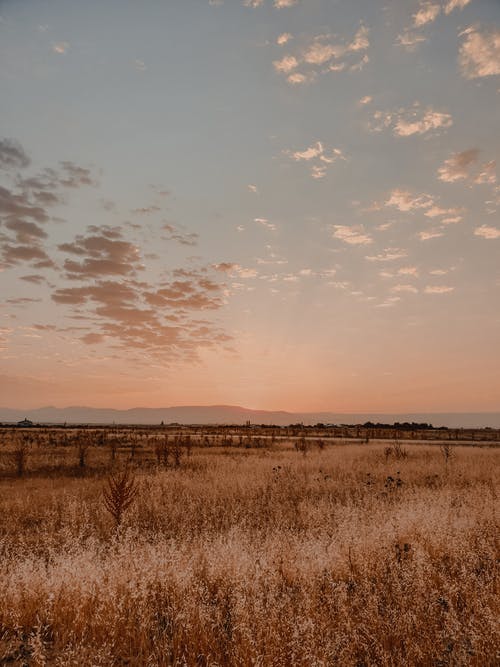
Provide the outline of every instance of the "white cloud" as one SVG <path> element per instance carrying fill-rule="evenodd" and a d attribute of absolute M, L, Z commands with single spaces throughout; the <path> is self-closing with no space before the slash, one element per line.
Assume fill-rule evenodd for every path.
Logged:
<path fill-rule="evenodd" d="M 419 118 L 417 112 L 411 114 L 415 119 L 399 118 L 396 122 L 393 129 L 394 134 L 401 136 L 410 136 L 416 134 L 424 134 L 432 130 L 443 128 L 448 128 L 454 123 L 450 114 L 427 109 Z"/>
<path fill-rule="evenodd" d="M 454 154 L 441 165 L 438 170 L 438 178 L 443 181 L 451 183 L 468 177 L 470 167 L 478 161 L 479 150 L 475 148 Z"/>
<path fill-rule="evenodd" d="M 272 62 L 276 71 L 282 73 L 290 73 L 293 69 L 297 68 L 299 63 L 295 57 L 291 55 L 286 55 L 280 60 Z"/>
<path fill-rule="evenodd" d="M 316 76 L 314 72 L 311 72 L 307 74 L 296 72 L 287 77 L 287 82 L 293 85 L 313 82 Z"/>
<path fill-rule="evenodd" d="M 451 292 L 454 290 L 454 287 L 446 286 L 426 286 L 424 292 L 427 294 L 443 294 Z"/>
<path fill-rule="evenodd" d="M 435 135 L 440 130 L 447 129 L 453 125 L 453 120 L 451 115 L 445 112 L 436 110 L 431 107 L 424 109 L 421 108 L 419 103 L 415 103 L 411 109 L 401 108 L 394 112 L 390 112 L 376 111 L 372 116 L 371 130 L 377 132 L 390 128 L 395 136 L 406 137 L 414 135 L 422 135 L 432 131 Z"/>
<path fill-rule="evenodd" d="M 486 163 L 481 166 L 481 170 L 474 180 L 474 183 L 479 184 L 492 184 L 496 183 L 497 179 L 496 172 L 496 161 L 493 160 L 487 163 Z"/>
<path fill-rule="evenodd" d="M 450 217 L 447 217 L 440 220 L 441 224 L 447 225 L 452 224 L 456 224 L 462 221 L 463 220 L 462 216 L 454 216 Z"/>
<path fill-rule="evenodd" d="M 417 267 L 413 266 L 409 266 L 405 267 L 402 267 L 397 271 L 398 275 L 405 275 L 409 276 L 418 277 L 419 273 Z"/>
<path fill-rule="evenodd" d="M 428 41 L 426 37 L 420 34 L 408 30 L 397 36 L 396 44 L 404 48 L 410 52 L 415 51 L 420 43 Z"/>
<path fill-rule="evenodd" d="M 432 197 L 426 194 L 423 194 L 415 196 L 410 192 L 405 190 L 395 189 L 390 194 L 389 199 L 385 202 L 385 206 L 392 206 L 403 212 L 409 212 L 414 210 L 430 208 L 434 203 Z"/>
<path fill-rule="evenodd" d="M 500 238 L 500 229 L 486 225 L 482 225 L 474 230 L 475 235 L 489 240 L 496 239 Z"/>
<path fill-rule="evenodd" d="M 57 42 L 52 44 L 52 51 L 55 53 L 61 54 L 65 54 L 71 45 L 65 41 L 61 41 L 63 42 Z"/>
<path fill-rule="evenodd" d="M 460 36 L 466 36 L 459 50 L 459 62 L 463 76 L 470 79 L 495 75 L 500 75 L 500 29 L 496 30 L 492 29 L 489 31 L 481 33 L 477 26 L 473 26 L 460 33 Z"/>
<path fill-rule="evenodd" d="M 286 8 L 291 7 L 297 4 L 299 0 L 274 0 L 274 7 L 278 9 Z"/>
<path fill-rule="evenodd" d="M 418 293 L 419 290 L 414 286 L 409 284 L 397 284 L 390 289 L 391 292 L 396 293 L 406 292 L 407 293 Z"/>
<path fill-rule="evenodd" d="M 455 216 L 461 212 L 460 209 L 454 208 L 445 209 L 435 204 L 434 204 L 424 212 L 425 217 L 433 218 L 443 216 Z M 460 220 L 456 220 L 457 222 Z"/>
<path fill-rule="evenodd" d="M 285 151 L 285 154 L 292 158 L 293 160 L 311 162 L 310 170 L 313 178 L 320 179 L 324 177 L 329 166 L 339 159 L 346 159 L 341 150 L 335 147 L 329 151 L 326 150 L 322 142 L 318 141 L 302 151 Z"/>
<path fill-rule="evenodd" d="M 421 241 L 426 241 L 434 238 L 438 238 L 444 236 L 444 232 L 443 232 L 439 230 L 426 230 L 428 231 L 423 231 L 419 232 L 418 236 Z"/>
<path fill-rule="evenodd" d="M 299 84 L 313 81 L 317 75 L 335 71 L 340 71 L 348 68 L 353 71 L 361 69 L 370 60 L 366 54 L 360 59 L 359 54 L 368 49 L 370 44 L 369 39 L 369 28 L 361 25 L 350 41 L 327 34 L 316 35 L 303 47 L 297 46 L 295 53 L 289 55 L 282 59 L 273 63 L 276 71 L 287 75 L 287 81 L 291 84 Z M 289 33 L 284 33 L 278 37 L 277 43 L 281 45 L 286 44 L 293 36 Z M 290 73 L 301 65 L 301 72 Z M 359 55 L 355 59 L 355 54 Z"/>
<path fill-rule="evenodd" d="M 333 237 L 351 245 L 366 245 L 371 244 L 373 240 L 370 235 L 367 234 L 362 226 L 353 226 L 353 227 L 342 225 L 332 225 Z"/>
<path fill-rule="evenodd" d="M 445 6 L 444 9 L 445 14 L 449 14 L 455 9 L 462 9 L 466 6 L 472 1 L 470 0 L 448 0 L 448 1 Z"/>
<path fill-rule="evenodd" d="M 453 183 L 460 180 L 468 180 L 476 184 L 495 184 L 497 179 L 496 172 L 496 162 L 493 160 L 485 163 L 474 169 L 478 163 L 479 159 L 479 149 L 473 148 L 454 154 L 443 163 L 437 171 L 439 180 L 449 183 Z"/>
<path fill-rule="evenodd" d="M 293 35 L 289 33 L 281 33 L 276 40 L 276 43 L 280 46 L 282 46 L 289 42 L 292 38 L 293 40 Z"/>
<path fill-rule="evenodd" d="M 378 255 L 369 256 L 365 256 L 365 259 L 372 262 L 385 262 L 394 261 L 402 258 L 407 257 L 407 251 L 402 249 L 396 248 L 386 248 L 383 253 L 379 253 Z"/>
<path fill-rule="evenodd" d="M 372 96 L 368 96 L 370 95 L 364 97 L 359 100 L 358 104 L 362 106 L 365 106 L 371 103 L 373 100 Z"/>
<path fill-rule="evenodd" d="M 366 64 L 370 62 L 369 56 L 365 54 L 362 59 L 358 62 L 353 64 L 349 69 L 351 70 L 349 71 L 361 71 Z"/>
<path fill-rule="evenodd" d="M 413 22 L 415 27 L 421 27 L 426 24 L 434 21 L 440 13 L 442 7 L 438 4 L 427 1 L 421 3 L 420 8 L 417 13 L 413 15 Z"/>
<path fill-rule="evenodd" d="M 257 194 L 258 193 L 258 189 L 256 185 L 250 184 L 248 185 L 247 186 L 248 190 L 253 193 Z"/>
<path fill-rule="evenodd" d="M 269 220 L 265 218 L 254 218 L 254 222 L 255 222 L 260 225 L 265 227 L 271 231 L 275 231 L 277 226 L 273 223 L 269 222 Z"/>

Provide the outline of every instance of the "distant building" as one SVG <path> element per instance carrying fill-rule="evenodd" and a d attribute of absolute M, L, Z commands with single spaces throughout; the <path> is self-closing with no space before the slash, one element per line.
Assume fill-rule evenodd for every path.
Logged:
<path fill-rule="evenodd" d="M 24 419 L 18 422 L 17 425 L 19 427 L 31 427 L 34 425 L 32 421 L 26 418 L 24 418 Z"/>

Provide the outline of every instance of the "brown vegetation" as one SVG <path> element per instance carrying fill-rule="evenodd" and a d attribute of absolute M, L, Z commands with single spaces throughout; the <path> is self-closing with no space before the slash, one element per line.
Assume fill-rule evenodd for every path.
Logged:
<path fill-rule="evenodd" d="M 499 449 L 451 445 L 447 453 L 437 445 L 389 443 L 351 444 L 299 440 L 297 452 L 293 442 L 261 438 L 255 448 L 247 434 L 215 442 L 204 433 L 190 435 L 135 430 L 85 436 L 84 467 L 80 467 L 79 433 L 47 431 L 34 436 L 20 476 L 12 457 L 21 442 L 13 432 L 3 435 L 0 452 L 0 665 L 141 665 L 384 666 L 492 666 L 498 664 L 499 635 L 496 578 L 498 562 L 496 473 Z M 111 510 L 122 489 L 129 510 L 116 517 Z"/>

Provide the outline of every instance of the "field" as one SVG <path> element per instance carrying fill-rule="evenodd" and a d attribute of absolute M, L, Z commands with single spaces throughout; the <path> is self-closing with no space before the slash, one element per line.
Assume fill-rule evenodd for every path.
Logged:
<path fill-rule="evenodd" d="M 314 433 L 237 430 L 230 434 L 216 430 L 120 429 L 73 430 L 57 429 L 0 430 L 0 665 L 119 666 L 215 665 L 304 666 L 494 666 L 500 663 L 497 493 L 499 453 L 498 442 L 442 441 L 443 434 L 420 440 L 375 440 L 360 432 L 358 439 Z"/>

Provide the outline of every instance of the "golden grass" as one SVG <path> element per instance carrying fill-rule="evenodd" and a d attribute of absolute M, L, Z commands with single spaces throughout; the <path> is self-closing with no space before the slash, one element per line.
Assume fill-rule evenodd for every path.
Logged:
<path fill-rule="evenodd" d="M 384 444 L 327 446 L 301 454 L 289 443 L 266 449 L 194 448 L 177 469 L 154 465 L 135 474 L 140 491 L 117 531 L 102 501 L 106 478 L 100 474 L 4 477 L 0 489 L 0 665 L 166 665 L 354 666 L 491 666 L 499 664 L 498 591 L 495 578 L 498 565 L 496 471 L 499 449 L 456 447 L 448 464 L 438 446 L 404 444 L 408 456 L 399 460 L 386 455 Z M 87 461 L 98 471 L 110 453 L 89 451 Z M 78 469 L 77 448 L 70 457 Z"/>

